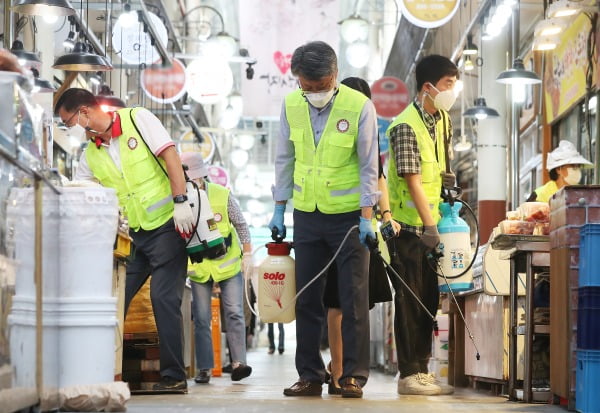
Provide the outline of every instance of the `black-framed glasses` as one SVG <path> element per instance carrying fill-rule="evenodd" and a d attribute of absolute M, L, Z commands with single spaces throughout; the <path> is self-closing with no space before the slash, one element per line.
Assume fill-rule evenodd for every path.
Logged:
<path fill-rule="evenodd" d="M 77 108 L 76 112 L 72 115 L 65 121 L 63 121 L 63 123 L 67 129 L 72 129 L 78 122 L 78 121 L 71 125 L 71 122 L 76 115 L 79 116 L 80 112 L 81 106 Z"/>

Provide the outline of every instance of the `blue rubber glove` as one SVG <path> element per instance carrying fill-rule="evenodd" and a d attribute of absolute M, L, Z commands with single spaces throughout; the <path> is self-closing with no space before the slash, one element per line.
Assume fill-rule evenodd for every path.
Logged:
<path fill-rule="evenodd" d="M 277 228 L 279 236 L 285 237 L 284 214 L 286 208 L 286 204 L 282 204 L 276 203 L 275 206 L 273 215 L 270 222 L 269 222 L 268 226 L 272 231 L 274 227 Z"/>
<path fill-rule="evenodd" d="M 372 224 L 370 219 L 367 219 L 361 216 L 359 223 L 359 240 L 364 246 L 368 248 L 368 246 L 366 242 L 366 238 L 369 237 L 375 240 L 376 236 L 373 230 Z"/>

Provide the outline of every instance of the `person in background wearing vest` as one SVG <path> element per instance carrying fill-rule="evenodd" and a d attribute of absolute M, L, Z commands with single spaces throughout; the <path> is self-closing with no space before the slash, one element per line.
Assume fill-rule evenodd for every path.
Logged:
<path fill-rule="evenodd" d="M 135 257 L 127 266 L 125 298 L 125 315 L 133 297 L 152 273 L 150 293 L 160 344 L 160 367 L 161 381 L 152 387 L 156 392 L 187 393 L 186 373 L 183 357 L 183 335 L 181 305 L 187 270 L 187 256 L 184 237 L 192 236 L 194 221 L 192 211 L 186 195 L 185 179 L 180 159 L 174 144 L 165 128 L 153 114 L 144 108 L 126 108 L 105 114 L 97 103 L 93 94 L 84 89 L 72 88 L 65 91 L 55 104 L 55 111 L 67 128 L 83 127 L 92 140 L 81 156 L 74 180 L 91 180 L 116 190 L 120 207 L 128 220 L 135 250 Z"/>
<path fill-rule="evenodd" d="M 335 266 L 331 266 L 328 271 L 323 301 L 327 309 L 327 330 L 331 361 L 328 366 L 328 370 L 332 377 L 329 383 L 328 394 L 341 394 L 341 389 L 337 380 L 342 375 L 343 353 L 343 346 L 341 328 L 342 319 L 337 288 L 337 270 Z M 388 301 L 392 300 L 388 277 L 381 257 L 376 254 L 370 254 L 369 267 L 369 308 L 373 308 L 375 303 Z M 391 221 L 395 234 L 400 231 L 400 225 L 392 219 L 392 215 L 390 209 L 386 178 L 384 174 L 380 154 L 378 160 L 378 188 L 381 193 L 378 204 L 382 222 Z M 359 91 L 371 100 L 371 91 L 369 85 L 364 79 L 357 77 L 347 77 L 340 83 Z"/>
<path fill-rule="evenodd" d="M 549 172 L 550 180 L 545 184 L 539 187 L 528 197 L 527 202 L 548 202 L 554 193 L 563 187 L 569 185 L 577 185 L 582 179 L 581 168 L 590 168 L 594 165 L 579 154 L 574 145 L 570 141 L 563 140 L 559 142 L 559 146 L 547 155 L 546 167 Z"/>
<path fill-rule="evenodd" d="M 444 56 L 431 55 L 423 58 L 416 66 L 416 84 L 418 93 L 413 102 L 393 120 L 387 131 L 390 141 L 390 156 L 388 174 L 388 185 L 391 209 L 394 219 L 400 223 L 402 230 L 398 236 L 387 241 L 392 265 L 432 314 L 436 314 L 439 302 L 439 295 L 435 261 L 431 263 L 427 256 L 437 245 L 440 239 L 436 226 L 440 218 L 439 209 L 442 188 L 453 189 L 455 182 L 454 174 L 446 172 L 445 145 L 451 140 L 452 126 L 448 112 L 456 99 L 453 89 L 459 73 L 456 65 Z M 443 385 L 428 373 L 428 362 L 431 355 L 433 323 L 430 317 L 402 286 L 397 286 L 394 300 L 395 306 L 394 330 L 400 376 L 397 389 L 399 394 L 422 395 L 452 394 L 452 386 Z"/>
<path fill-rule="evenodd" d="M 336 260 L 339 277 L 338 288 L 342 313 L 343 359 L 343 372 L 340 379 L 342 397 L 360 398 L 369 375 L 369 356 L 368 272 L 369 252 L 365 242 L 367 237 L 376 238 L 371 224 L 372 209 L 378 200 L 377 179 L 377 165 L 378 151 L 376 114 L 373 103 L 363 94 L 337 82 L 337 58 L 333 49 L 323 41 L 313 41 L 297 48 L 292 55 L 291 70 L 298 81 L 299 88 L 286 96 L 282 109 L 275 163 L 276 181 L 273 191 L 275 206 L 269 229 L 276 228 L 280 236 L 285 235 L 284 216 L 287 201 L 293 198 L 294 238 L 297 292 L 301 290 L 320 273 L 349 233 Z M 287 396 L 321 396 L 322 384 L 330 380 L 320 353 L 321 332 L 324 318 L 323 294 L 325 277 L 321 276 L 300 295 L 296 303 L 296 364 L 299 380 L 283 392 Z M 358 226 L 358 231 L 349 229 Z"/>
<path fill-rule="evenodd" d="M 231 381 L 238 381 L 250 375 L 253 369 L 246 364 L 246 330 L 243 306 L 243 297 L 244 277 L 250 277 L 252 269 L 252 248 L 249 229 L 237 201 L 228 189 L 220 185 L 205 181 L 208 172 L 200 152 L 183 152 L 181 156 L 182 163 L 187 169 L 187 176 L 206 191 L 218 229 L 228 245 L 227 253 L 222 257 L 215 259 L 206 259 L 198 263 L 190 263 L 188 267 L 188 276 L 191 282 L 193 301 L 196 367 L 198 371 L 194 382 L 201 384 L 209 383 L 214 362 L 211 328 L 211 300 L 214 283 L 218 283 L 221 292 L 220 296 L 225 319 L 224 321 L 227 341 L 232 362 Z M 240 247 L 242 243 L 243 253 Z"/>

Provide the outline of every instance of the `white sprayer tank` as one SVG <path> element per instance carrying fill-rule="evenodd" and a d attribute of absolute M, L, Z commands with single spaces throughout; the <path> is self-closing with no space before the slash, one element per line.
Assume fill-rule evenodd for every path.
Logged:
<path fill-rule="evenodd" d="M 268 255 L 258 267 L 258 307 L 261 320 L 266 323 L 287 323 L 295 320 L 295 304 L 293 300 L 296 294 L 295 269 L 295 264 L 294 259 L 290 257 L 291 243 L 287 242 L 272 242 L 266 244 Z"/>

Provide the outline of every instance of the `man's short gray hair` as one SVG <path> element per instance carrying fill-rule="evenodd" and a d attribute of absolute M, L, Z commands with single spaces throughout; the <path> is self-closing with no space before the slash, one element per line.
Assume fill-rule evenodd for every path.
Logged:
<path fill-rule="evenodd" d="M 335 52 L 331 46 L 322 41 L 313 41 L 297 48 L 292 55 L 291 64 L 291 71 L 294 76 L 301 76 L 310 80 L 318 80 L 324 77 L 337 73 L 337 58 Z"/>

